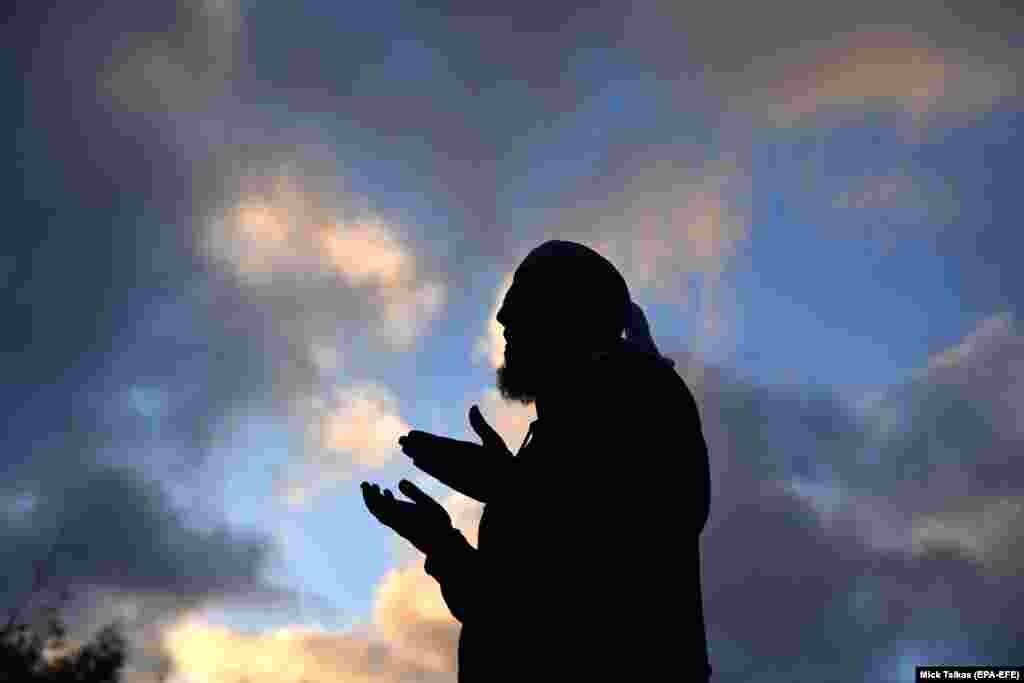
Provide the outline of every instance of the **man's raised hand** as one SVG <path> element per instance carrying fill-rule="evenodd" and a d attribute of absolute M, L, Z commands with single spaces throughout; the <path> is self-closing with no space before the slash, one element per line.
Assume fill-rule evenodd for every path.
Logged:
<path fill-rule="evenodd" d="M 361 484 L 362 494 L 367 508 L 381 523 L 391 528 L 425 554 L 429 554 L 443 538 L 447 534 L 453 530 L 450 515 L 440 504 L 409 481 L 403 479 L 399 484 L 399 490 L 414 502 L 409 502 L 396 499 L 388 488 L 382 495 L 378 486 L 367 482 Z"/>
<path fill-rule="evenodd" d="M 492 498 L 499 484 L 508 472 L 507 468 L 514 458 L 501 436 L 486 421 L 475 404 L 469 411 L 470 424 L 482 441 L 482 445 L 435 435 L 415 429 L 398 439 L 404 453 L 412 459 L 415 466 L 465 495 L 485 503 Z"/>

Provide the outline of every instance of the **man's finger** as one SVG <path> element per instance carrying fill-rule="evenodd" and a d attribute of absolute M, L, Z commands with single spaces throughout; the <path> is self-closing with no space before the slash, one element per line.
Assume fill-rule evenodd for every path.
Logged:
<path fill-rule="evenodd" d="M 412 442 L 413 444 L 431 438 L 436 438 L 435 435 L 419 430 L 410 430 L 401 440 L 406 443 Z"/>
<path fill-rule="evenodd" d="M 372 504 L 379 509 L 381 504 L 386 497 L 380 493 L 379 486 L 375 484 L 369 484 L 365 483 L 362 485 L 363 495 L 364 499 L 370 504 Z M 390 496 L 390 491 L 386 493 Z"/>
<path fill-rule="evenodd" d="M 471 425 L 483 442 L 485 446 L 507 450 L 506 444 L 500 435 L 486 421 L 482 415 L 477 405 L 473 405 L 469 412 L 469 416 Z"/>
<path fill-rule="evenodd" d="M 382 522 L 384 521 L 383 516 L 383 511 L 380 505 L 379 494 L 373 491 L 370 486 L 363 486 L 363 494 L 364 502 L 367 508 L 375 518 Z"/>
<path fill-rule="evenodd" d="M 372 506 L 376 510 L 379 506 L 381 497 L 380 494 L 369 487 L 363 489 L 363 496 L 368 506 Z"/>
<path fill-rule="evenodd" d="M 440 504 L 421 490 L 412 482 L 403 479 L 399 483 L 399 490 L 415 502 L 430 505 L 438 505 Z"/>
<path fill-rule="evenodd" d="M 428 444 L 431 440 L 435 440 L 443 438 L 429 433 L 418 430 L 413 430 L 401 437 L 399 437 L 398 442 L 403 451 L 408 455 L 412 451 L 418 450 Z"/>

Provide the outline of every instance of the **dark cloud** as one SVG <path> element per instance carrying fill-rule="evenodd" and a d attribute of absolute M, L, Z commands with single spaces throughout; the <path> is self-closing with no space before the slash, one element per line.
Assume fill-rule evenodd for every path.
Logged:
<path fill-rule="evenodd" d="M 948 265 L 950 284 L 955 283 L 963 310 L 980 318 L 995 310 L 1012 312 L 1017 320 L 1024 319 L 1024 275 L 1014 255 L 1024 247 L 1020 231 L 1011 228 L 1020 222 L 1019 205 L 1010 199 L 1015 193 L 1013 178 L 1020 159 L 1020 133 L 1024 119 L 1020 106 L 1013 110 L 1008 109 L 990 117 L 987 126 L 974 130 L 972 136 L 954 133 L 945 137 L 952 144 L 925 146 L 920 151 L 921 164 L 934 168 L 973 169 L 970 174 L 950 173 L 952 186 L 964 210 L 962 219 L 940 233 L 936 241 L 936 250 Z"/>
<path fill-rule="evenodd" d="M 273 549 L 266 537 L 233 532 L 225 527 L 208 533 L 193 526 L 157 481 L 132 468 L 115 466 L 97 459 L 97 438 L 71 430 L 34 450 L 32 458 L 10 472 L 3 484 L 4 508 L 2 549 L 6 571 L 4 602 L 7 606 L 30 586 L 31 562 L 53 553 L 53 585 L 95 585 L 141 592 L 159 591 L 193 598 L 258 588 L 260 574 Z M 11 510 L 11 502 L 20 499 L 24 502 L 20 510 Z"/>
<path fill-rule="evenodd" d="M 0 583 L 0 607 L 5 615 L 21 605 L 23 617 L 31 617 L 35 608 L 54 601 L 61 590 L 68 590 L 72 599 L 61 608 L 72 638 L 87 640 L 103 625 L 122 618 L 139 666 L 166 661 L 160 643 L 160 629 L 191 610 L 227 602 L 293 613 L 310 598 L 266 582 L 264 573 L 279 551 L 267 535 L 251 531 L 237 531 L 220 522 L 200 527 L 170 496 L 162 483 L 148 475 L 144 467 L 112 464 L 100 456 L 104 444 L 122 442 L 80 430 L 83 425 L 72 425 L 34 448 L 31 459 L 9 470 L 0 489 L 0 561 L 5 579 Z M 30 595 L 36 564 L 43 561 L 48 571 L 40 593 Z"/>
<path fill-rule="evenodd" d="M 1020 504 L 1015 455 L 1020 452 L 1016 416 L 1005 413 L 1013 405 L 1014 369 L 1021 361 L 1019 342 L 1007 318 L 997 316 L 968 338 L 964 346 L 915 381 L 889 389 L 883 401 L 862 413 L 830 391 L 753 385 L 713 367 L 698 368 L 691 353 L 672 354 L 697 395 L 710 456 L 712 484 L 711 514 L 702 540 L 703 590 L 713 664 L 724 680 L 776 670 L 789 672 L 778 680 L 802 680 L 825 675 L 840 662 L 851 679 L 875 674 L 894 681 L 908 675 L 893 663 L 919 643 L 930 641 L 971 656 L 971 661 L 1011 661 L 1021 634 L 1021 622 L 1008 611 L 1019 607 L 1020 583 L 1021 507 L 1004 504 L 994 530 L 977 542 L 986 521 L 983 514 L 970 515 L 1003 498 Z M 921 535 L 922 524 L 935 515 L 948 517 L 953 533 L 931 538 Z M 887 410 L 898 402 L 906 418 L 895 431 L 885 431 Z M 820 484 L 820 489 L 794 487 L 794 481 Z M 942 477 L 953 466 L 960 478 Z M 743 654 L 725 657 L 730 646 Z"/>
<path fill-rule="evenodd" d="M 75 388 L 92 374 L 105 357 L 121 352 L 113 347 L 126 329 L 131 333 L 157 290 L 180 286 L 191 278 L 196 265 L 187 228 L 192 214 L 191 169 L 171 133 L 168 118 L 160 111 L 119 109 L 101 95 L 98 82 L 126 38 L 164 35 L 180 52 L 199 57 L 190 41 L 202 23 L 173 4 L 145 12 L 130 3 L 105 2 L 100 4 L 50 7 L 21 2 L 4 28 L 10 92 L 16 94 L 16 106 L 4 109 L 9 129 L 17 132 L 6 158 L 18 162 L 4 169 L 4 182 L 10 191 L 5 236 L 0 314 L 4 320 L 2 369 L 6 384 L 1 394 L 5 418 L 12 420 L 7 437 L 25 432 L 25 421 L 36 396 L 57 385 L 44 412 L 71 411 Z"/>

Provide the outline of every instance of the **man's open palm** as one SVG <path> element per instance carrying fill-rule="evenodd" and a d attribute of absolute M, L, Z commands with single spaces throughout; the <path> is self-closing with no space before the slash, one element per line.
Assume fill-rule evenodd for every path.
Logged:
<path fill-rule="evenodd" d="M 452 527 L 450 515 L 440 504 L 409 481 L 403 479 L 399 484 L 399 490 L 414 502 L 396 499 L 390 490 L 386 489 L 382 495 L 377 485 L 364 482 L 361 485 L 364 501 L 368 509 L 381 523 L 391 528 L 422 552 L 428 554 Z"/>
<path fill-rule="evenodd" d="M 515 460 L 503 439 L 484 419 L 477 406 L 472 406 L 469 415 L 471 425 L 482 441 L 482 445 L 431 434 L 417 429 L 398 439 L 403 452 L 412 459 L 415 466 L 456 490 L 484 504 L 492 499 L 498 483 L 505 479 L 506 467 Z"/>

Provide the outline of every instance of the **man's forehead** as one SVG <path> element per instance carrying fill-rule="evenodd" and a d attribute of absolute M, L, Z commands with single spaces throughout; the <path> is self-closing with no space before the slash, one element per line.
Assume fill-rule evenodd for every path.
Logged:
<path fill-rule="evenodd" d="M 531 297 L 543 291 L 548 280 L 541 275 L 536 269 L 531 270 L 517 270 L 511 285 L 506 293 L 505 300 L 514 299 L 522 299 Z"/>
<path fill-rule="evenodd" d="M 572 279 L 573 273 L 567 268 L 555 268 L 552 264 L 543 262 L 538 259 L 531 261 L 528 257 L 516 270 L 513 276 L 513 286 L 518 286 L 518 290 L 531 289 L 537 286 L 559 280 Z"/>
<path fill-rule="evenodd" d="M 524 305 L 531 309 L 535 309 L 540 304 L 544 302 L 552 294 L 549 290 L 545 296 L 545 290 L 549 289 L 539 279 L 522 276 L 517 272 L 510 287 L 506 292 L 502 304 L 505 314 L 514 309 L 520 309 Z"/>

